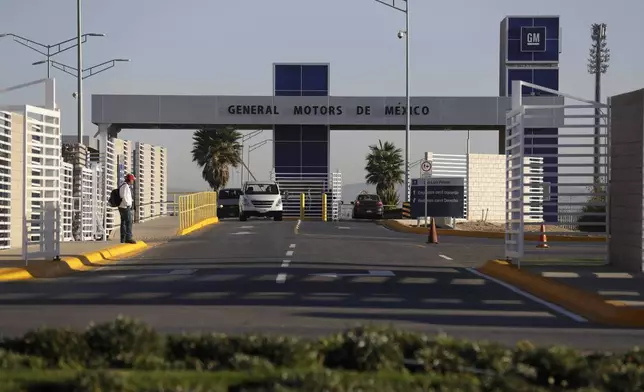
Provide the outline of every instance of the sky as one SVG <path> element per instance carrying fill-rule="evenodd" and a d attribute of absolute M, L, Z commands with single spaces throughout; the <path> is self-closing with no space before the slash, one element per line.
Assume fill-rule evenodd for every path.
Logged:
<path fill-rule="evenodd" d="M 272 64 L 276 62 L 329 62 L 331 69 L 331 95 L 374 96 L 404 96 L 404 41 L 397 38 L 397 32 L 404 28 L 404 15 L 372 0 L 186 0 L 180 1 L 140 0 L 83 0 L 83 32 L 105 33 L 107 37 L 91 38 L 84 46 L 84 66 L 88 67 L 116 58 L 132 59 L 84 81 L 85 134 L 94 134 L 98 128 L 90 122 L 90 94 L 161 94 L 272 95 Z M 560 15 L 563 32 L 563 49 L 560 66 L 560 91 L 592 100 L 595 80 L 586 70 L 591 23 L 606 22 L 612 64 L 603 79 L 603 97 L 644 88 L 644 51 L 640 45 L 644 32 L 644 0 L 620 0 L 614 3 L 596 0 L 542 0 L 538 2 L 510 0 L 454 0 L 448 1 L 410 0 L 410 65 L 411 94 L 419 96 L 497 96 L 499 87 L 499 23 L 507 15 Z M 51 44 L 76 37 L 76 0 L 0 0 L 0 33 L 14 33 L 44 44 Z M 199 171 L 190 158 L 192 132 L 187 130 L 123 130 L 119 137 L 168 147 L 169 161 L 169 189 L 197 190 L 206 188 Z M 364 182 L 364 161 L 369 145 L 383 139 L 404 147 L 404 132 L 342 132 L 331 134 L 331 170 L 341 170 L 344 184 Z M 30 65 L 43 57 L 7 38 L 0 41 L 0 88 L 11 86 L 46 77 L 46 67 Z M 466 131 L 428 131 L 412 133 L 411 161 L 420 159 L 425 151 L 450 154 L 465 154 Z M 54 69 L 64 134 L 76 134 L 75 78 Z M 31 87 L 20 91 L 0 95 L 0 104 L 44 104 L 42 87 Z M 272 158 L 272 144 L 268 143 L 252 152 L 250 168 L 258 179 L 268 177 Z M 471 136 L 472 153 L 497 153 L 497 137 L 494 131 L 472 131 Z M 56 61 L 75 67 L 75 49 L 55 57 Z M 257 142 L 272 138 L 272 132 L 268 130 L 251 140 Z M 239 173 L 233 173 L 232 184 L 239 181 Z"/>

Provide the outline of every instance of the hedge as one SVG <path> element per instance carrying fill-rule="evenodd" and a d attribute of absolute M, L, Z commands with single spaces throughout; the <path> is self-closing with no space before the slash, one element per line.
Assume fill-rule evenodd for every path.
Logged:
<path fill-rule="evenodd" d="M 154 388 L 131 382 L 142 377 L 127 377 L 126 374 L 154 374 L 196 373 L 216 377 L 223 374 L 237 374 L 234 382 L 202 382 L 196 390 L 278 391 L 395 391 L 399 390 L 476 391 L 584 391 L 607 391 L 624 392 L 644 390 L 644 353 L 636 348 L 624 354 L 606 353 L 584 353 L 565 347 L 536 347 L 528 342 L 522 342 L 511 348 L 491 343 L 460 340 L 443 335 L 433 336 L 406 332 L 390 328 L 358 327 L 316 340 L 258 335 L 228 336 L 222 334 L 176 335 L 161 335 L 145 324 L 135 320 L 120 317 L 112 322 L 89 326 L 85 331 L 45 328 L 31 331 L 18 338 L 4 338 L 0 340 L 0 371 L 7 374 L 61 372 L 72 372 L 75 377 L 56 381 L 56 390 L 131 390 L 135 391 L 174 390 L 183 384 L 180 378 L 159 385 L 163 378 L 150 378 Z M 94 387 L 109 380 L 124 383 L 111 387 Z M 5 382 L 0 380 L 0 385 L 11 385 L 10 378 Z M 23 390 L 39 390 L 34 386 Z"/>

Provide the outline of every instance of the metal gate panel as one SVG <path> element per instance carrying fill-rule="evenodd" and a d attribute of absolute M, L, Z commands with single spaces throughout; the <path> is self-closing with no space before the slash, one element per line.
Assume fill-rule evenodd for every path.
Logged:
<path fill-rule="evenodd" d="M 505 249 L 506 257 L 519 265 L 521 261 L 538 261 L 546 257 L 563 261 L 570 258 L 607 261 L 609 225 L 610 162 L 608 149 L 610 145 L 610 105 L 588 100 L 522 81 L 513 81 L 512 91 L 522 91 L 523 87 L 532 88 L 538 95 L 553 97 L 550 104 L 532 104 L 531 97 L 513 96 L 511 109 L 506 116 L 506 236 Z M 525 234 L 539 234 L 542 223 L 545 227 L 544 235 L 562 235 L 573 237 L 599 236 L 605 239 L 606 243 L 588 247 L 569 247 L 563 252 L 563 246 L 552 246 L 544 254 L 544 249 L 537 246 L 541 241 L 525 241 Z M 530 148 L 547 152 L 525 156 L 526 138 L 530 139 Z M 540 134 L 538 129 L 557 128 L 557 135 L 545 132 Z M 522 197 L 528 190 L 541 197 L 526 199 Z M 543 223 L 547 216 L 556 216 L 556 223 Z M 528 136 L 525 131 L 527 127 L 532 129 Z M 545 219 L 535 219 L 540 213 Z M 546 178 L 553 178 L 551 183 L 546 182 Z M 595 124 L 595 119 L 599 119 L 599 125 Z"/>

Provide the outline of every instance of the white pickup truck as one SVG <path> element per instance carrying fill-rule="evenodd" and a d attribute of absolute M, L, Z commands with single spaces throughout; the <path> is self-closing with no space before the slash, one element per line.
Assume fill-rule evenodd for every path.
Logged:
<path fill-rule="evenodd" d="M 250 181 L 245 183 L 242 189 L 242 193 L 239 198 L 239 221 L 245 221 L 250 217 L 271 217 L 276 221 L 281 221 L 283 216 L 283 211 L 282 196 L 286 200 L 288 197 L 288 192 L 281 194 L 278 184 L 272 181 Z"/>

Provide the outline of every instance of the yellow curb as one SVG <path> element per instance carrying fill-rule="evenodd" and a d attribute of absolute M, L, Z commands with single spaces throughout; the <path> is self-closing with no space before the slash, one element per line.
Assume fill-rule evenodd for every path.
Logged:
<path fill-rule="evenodd" d="M 112 259 L 116 257 L 130 257 L 146 249 L 148 246 L 144 241 L 138 241 L 134 244 L 120 244 L 97 251 L 90 252 L 74 256 L 67 256 L 61 257 L 60 261 L 48 261 L 29 266 L 22 268 L 0 268 L 0 282 L 23 280 L 42 278 L 54 278 L 64 276 L 74 272 L 87 271 L 95 269 L 99 266 L 115 263 L 119 260 Z"/>
<path fill-rule="evenodd" d="M 505 232 L 495 232 L 473 231 L 446 229 L 437 229 L 437 235 L 476 238 L 499 239 L 505 239 Z M 427 235 L 429 228 L 419 227 L 413 227 L 405 225 L 394 220 L 384 220 L 378 222 L 382 225 L 392 230 L 400 232 L 415 234 Z M 559 235 L 548 235 L 548 242 L 606 242 L 606 238 L 602 236 L 587 237 Z M 539 241 L 539 233 L 534 234 L 525 234 L 524 239 L 528 241 Z"/>
<path fill-rule="evenodd" d="M 553 280 L 519 269 L 505 261 L 497 260 L 491 260 L 477 270 L 482 273 L 510 284 L 545 300 L 560 306 L 593 322 L 622 327 L 644 327 L 644 309 L 629 307 L 618 301 L 608 301 L 601 295 L 575 288 Z"/>
<path fill-rule="evenodd" d="M 204 227 L 215 224 L 219 223 L 219 221 L 218 217 L 211 217 L 213 218 L 208 218 L 202 221 L 187 228 L 183 229 L 179 229 L 177 233 L 178 236 L 183 236 L 191 233 Z"/>

